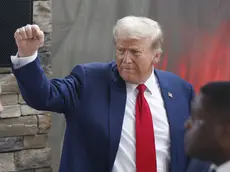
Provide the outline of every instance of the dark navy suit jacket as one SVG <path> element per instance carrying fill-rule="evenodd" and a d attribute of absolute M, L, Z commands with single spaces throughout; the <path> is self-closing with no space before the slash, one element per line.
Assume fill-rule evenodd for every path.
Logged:
<path fill-rule="evenodd" d="M 211 163 L 209 162 L 205 162 L 197 159 L 193 159 L 189 164 L 187 169 L 186 172 L 209 172 L 209 170 Z"/>
<path fill-rule="evenodd" d="M 16 77 L 23 97 L 28 105 L 38 110 L 52 111 L 65 114 L 66 122 L 66 128 L 62 155 L 60 167 L 60 172 L 110 172 L 113 166 L 118 148 L 121 132 L 126 102 L 126 85 L 119 75 L 115 62 L 105 63 L 92 63 L 77 65 L 67 77 L 59 79 L 48 80 L 45 75 L 41 67 L 38 58 L 34 61 L 19 69 L 13 71 Z M 169 72 L 162 71 L 155 69 L 154 71 L 158 80 L 164 102 L 170 127 L 171 145 L 170 154 L 171 152 L 170 172 L 184 172 L 188 163 L 188 159 L 184 151 L 184 122 L 189 117 L 190 111 L 190 102 L 194 93 L 192 86 L 177 76 Z"/>

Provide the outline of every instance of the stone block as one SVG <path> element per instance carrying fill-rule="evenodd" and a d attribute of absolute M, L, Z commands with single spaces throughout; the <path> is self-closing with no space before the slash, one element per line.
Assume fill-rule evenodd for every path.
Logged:
<path fill-rule="evenodd" d="M 44 168 L 40 169 L 35 169 L 35 172 L 52 172 L 52 169 L 50 168 Z"/>
<path fill-rule="evenodd" d="M 52 43 L 51 40 L 51 33 L 46 33 L 45 31 L 44 36 L 45 36 L 44 45 L 39 49 L 39 53 L 50 52 L 51 52 Z"/>
<path fill-rule="evenodd" d="M 51 54 L 51 52 L 41 52 L 43 53 L 38 52 L 40 53 L 39 60 L 40 60 L 42 64 L 47 65 L 51 63 L 51 58 L 50 60 Z M 43 48 L 42 46 L 41 50 Z"/>
<path fill-rule="evenodd" d="M 4 112 L 0 113 L 0 118 L 8 118 L 17 117 L 21 116 L 21 112 L 20 105 L 13 105 L 11 106 L 5 106 L 3 111 Z"/>
<path fill-rule="evenodd" d="M 46 114 L 44 115 L 38 115 L 38 123 L 39 133 L 48 133 L 49 130 L 51 126 L 51 116 L 50 114 Z"/>
<path fill-rule="evenodd" d="M 40 58 L 39 58 L 42 65 L 46 66 L 50 64 L 51 63 L 50 59 L 51 55 L 51 33 L 45 33 L 45 39 L 44 44 L 39 50 Z"/>
<path fill-rule="evenodd" d="M 21 94 L 19 94 L 19 98 L 18 103 L 21 104 L 26 104 L 26 103 L 23 98 Z"/>
<path fill-rule="evenodd" d="M 33 22 L 38 25 L 41 29 L 42 31 L 50 33 L 52 30 L 52 20 L 51 5 L 51 1 L 34 1 L 33 6 L 34 13 L 33 14 Z"/>
<path fill-rule="evenodd" d="M 19 93 L 19 91 L 18 84 L 17 84 L 15 76 L 12 74 L 1 74 L 0 77 L 1 91 L 2 95 L 4 93 Z"/>
<path fill-rule="evenodd" d="M 12 74 L 0 74 L 0 83 L 4 83 L 8 81 L 8 80 L 13 81 L 15 81 L 14 75 Z M 13 78 L 14 78 L 14 79 L 13 80 Z"/>
<path fill-rule="evenodd" d="M 46 148 L 42 149 L 37 149 L 23 150 L 15 153 L 15 165 L 17 170 L 30 169 L 43 168 L 52 166 L 51 165 L 51 152 L 50 148 Z"/>
<path fill-rule="evenodd" d="M 11 172 L 15 170 L 14 159 L 14 153 L 0 153 L 0 172 Z"/>
<path fill-rule="evenodd" d="M 44 71 L 46 76 L 50 79 L 54 78 L 53 77 L 53 73 L 52 70 L 51 65 L 42 65 L 42 67 Z"/>
<path fill-rule="evenodd" d="M 35 116 L 26 116 L 22 117 L 7 119 L 1 119 L 0 122 L 0 137 L 15 136 L 30 135 L 34 135 L 38 132 L 37 117 Z"/>
<path fill-rule="evenodd" d="M 15 105 L 18 104 L 18 94 L 1 94 L 0 97 L 1 102 L 3 106 Z"/>
<path fill-rule="evenodd" d="M 1 84 L 1 93 L 19 93 L 20 92 L 19 88 L 17 84 L 17 82 L 12 82 L 10 83 L 5 83 Z"/>
<path fill-rule="evenodd" d="M 24 145 L 23 147 L 23 138 L 21 137 L 2 137 L 4 138 L 0 138 L 0 152 L 14 151 L 23 149 Z"/>
<path fill-rule="evenodd" d="M 43 148 L 47 146 L 48 139 L 48 135 L 36 135 L 32 136 L 24 136 L 24 147 L 27 148 Z"/>
<path fill-rule="evenodd" d="M 12 69 L 9 67 L 1 67 L 0 70 L 0 74 L 7 74 L 12 73 Z"/>
<path fill-rule="evenodd" d="M 36 110 L 27 105 L 21 105 L 21 114 L 24 115 L 31 115 L 44 114 L 44 112 Z"/>

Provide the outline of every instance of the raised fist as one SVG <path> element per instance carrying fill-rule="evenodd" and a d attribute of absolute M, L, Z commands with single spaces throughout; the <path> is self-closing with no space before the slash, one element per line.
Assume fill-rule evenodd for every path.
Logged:
<path fill-rule="evenodd" d="M 33 55 L 44 43 L 44 33 L 40 30 L 39 26 L 35 25 L 27 25 L 25 26 L 20 28 L 16 30 L 14 36 L 18 49 L 18 53 L 19 57 L 27 57 Z"/>

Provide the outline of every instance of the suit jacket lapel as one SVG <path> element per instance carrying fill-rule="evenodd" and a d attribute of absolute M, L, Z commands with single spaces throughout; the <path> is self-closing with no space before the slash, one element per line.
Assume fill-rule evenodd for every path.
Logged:
<path fill-rule="evenodd" d="M 115 159 L 119 144 L 120 140 L 121 133 L 126 103 L 126 87 L 125 83 L 121 78 L 117 70 L 116 66 L 114 66 L 111 73 L 112 74 L 111 78 L 110 87 L 110 107 L 109 116 L 110 114 L 109 127 L 110 138 L 109 140 L 110 148 L 109 157 L 110 157 L 109 161 L 109 165 L 110 171 L 112 170 Z"/>
<path fill-rule="evenodd" d="M 176 100 L 176 94 L 170 89 L 171 87 L 169 86 L 168 77 L 165 77 L 161 71 L 155 69 L 155 74 L 158 80 L 162 96 L 164 102 L 167 115 L 168 119 L 169 126 L 170 130 L 171 150 L 171 162 L 170 171 L 173 172 L 180 172 L 176 169 L 180 168 L 178 166 L 179 159 L 184 156 L 183 150 L 179 151 L 178 150 L 180 146 L 180 145 L 177 144 L 177 139 L 178 139 L 177 135 L 174 134 L 177 133 L 176 129 L 177 129 L 179 125 L 181 125 L 179 121 L 178 120 L 179 116 L 177 114 L 178 111 L 177 106 L 174 106 L 178 103 Z M 183 137 L 181 134 L 180 137 Z"/>
<path fill-rule="evenodd" d="M 163 77 L 158 70 L 155 69 L 155 74 L 158 80 L 159 85 L 161 92 L 165 107 L 168 119 L 169 124 L 170 126 L 170 130 L 177 124 L 175 120 L 174 121 L 175 110 L 173 106 L 174 97 L 175 95 L 172 89 L 171 91 L 169 86 L 167 78 Z"/>

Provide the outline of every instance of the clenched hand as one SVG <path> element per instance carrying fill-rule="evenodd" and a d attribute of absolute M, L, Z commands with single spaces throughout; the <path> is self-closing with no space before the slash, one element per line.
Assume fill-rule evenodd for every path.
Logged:
<path fill-rule="evenodd" d="M 44 43 L 44 34 L 39 27 L 40 26 L 34 25 L 27 25 L 25 26 L 20 28 L 16 30 L 14 36 L 18 49 L 18 53 L 19 57 L 27 57 L 33 55 Z"/>

